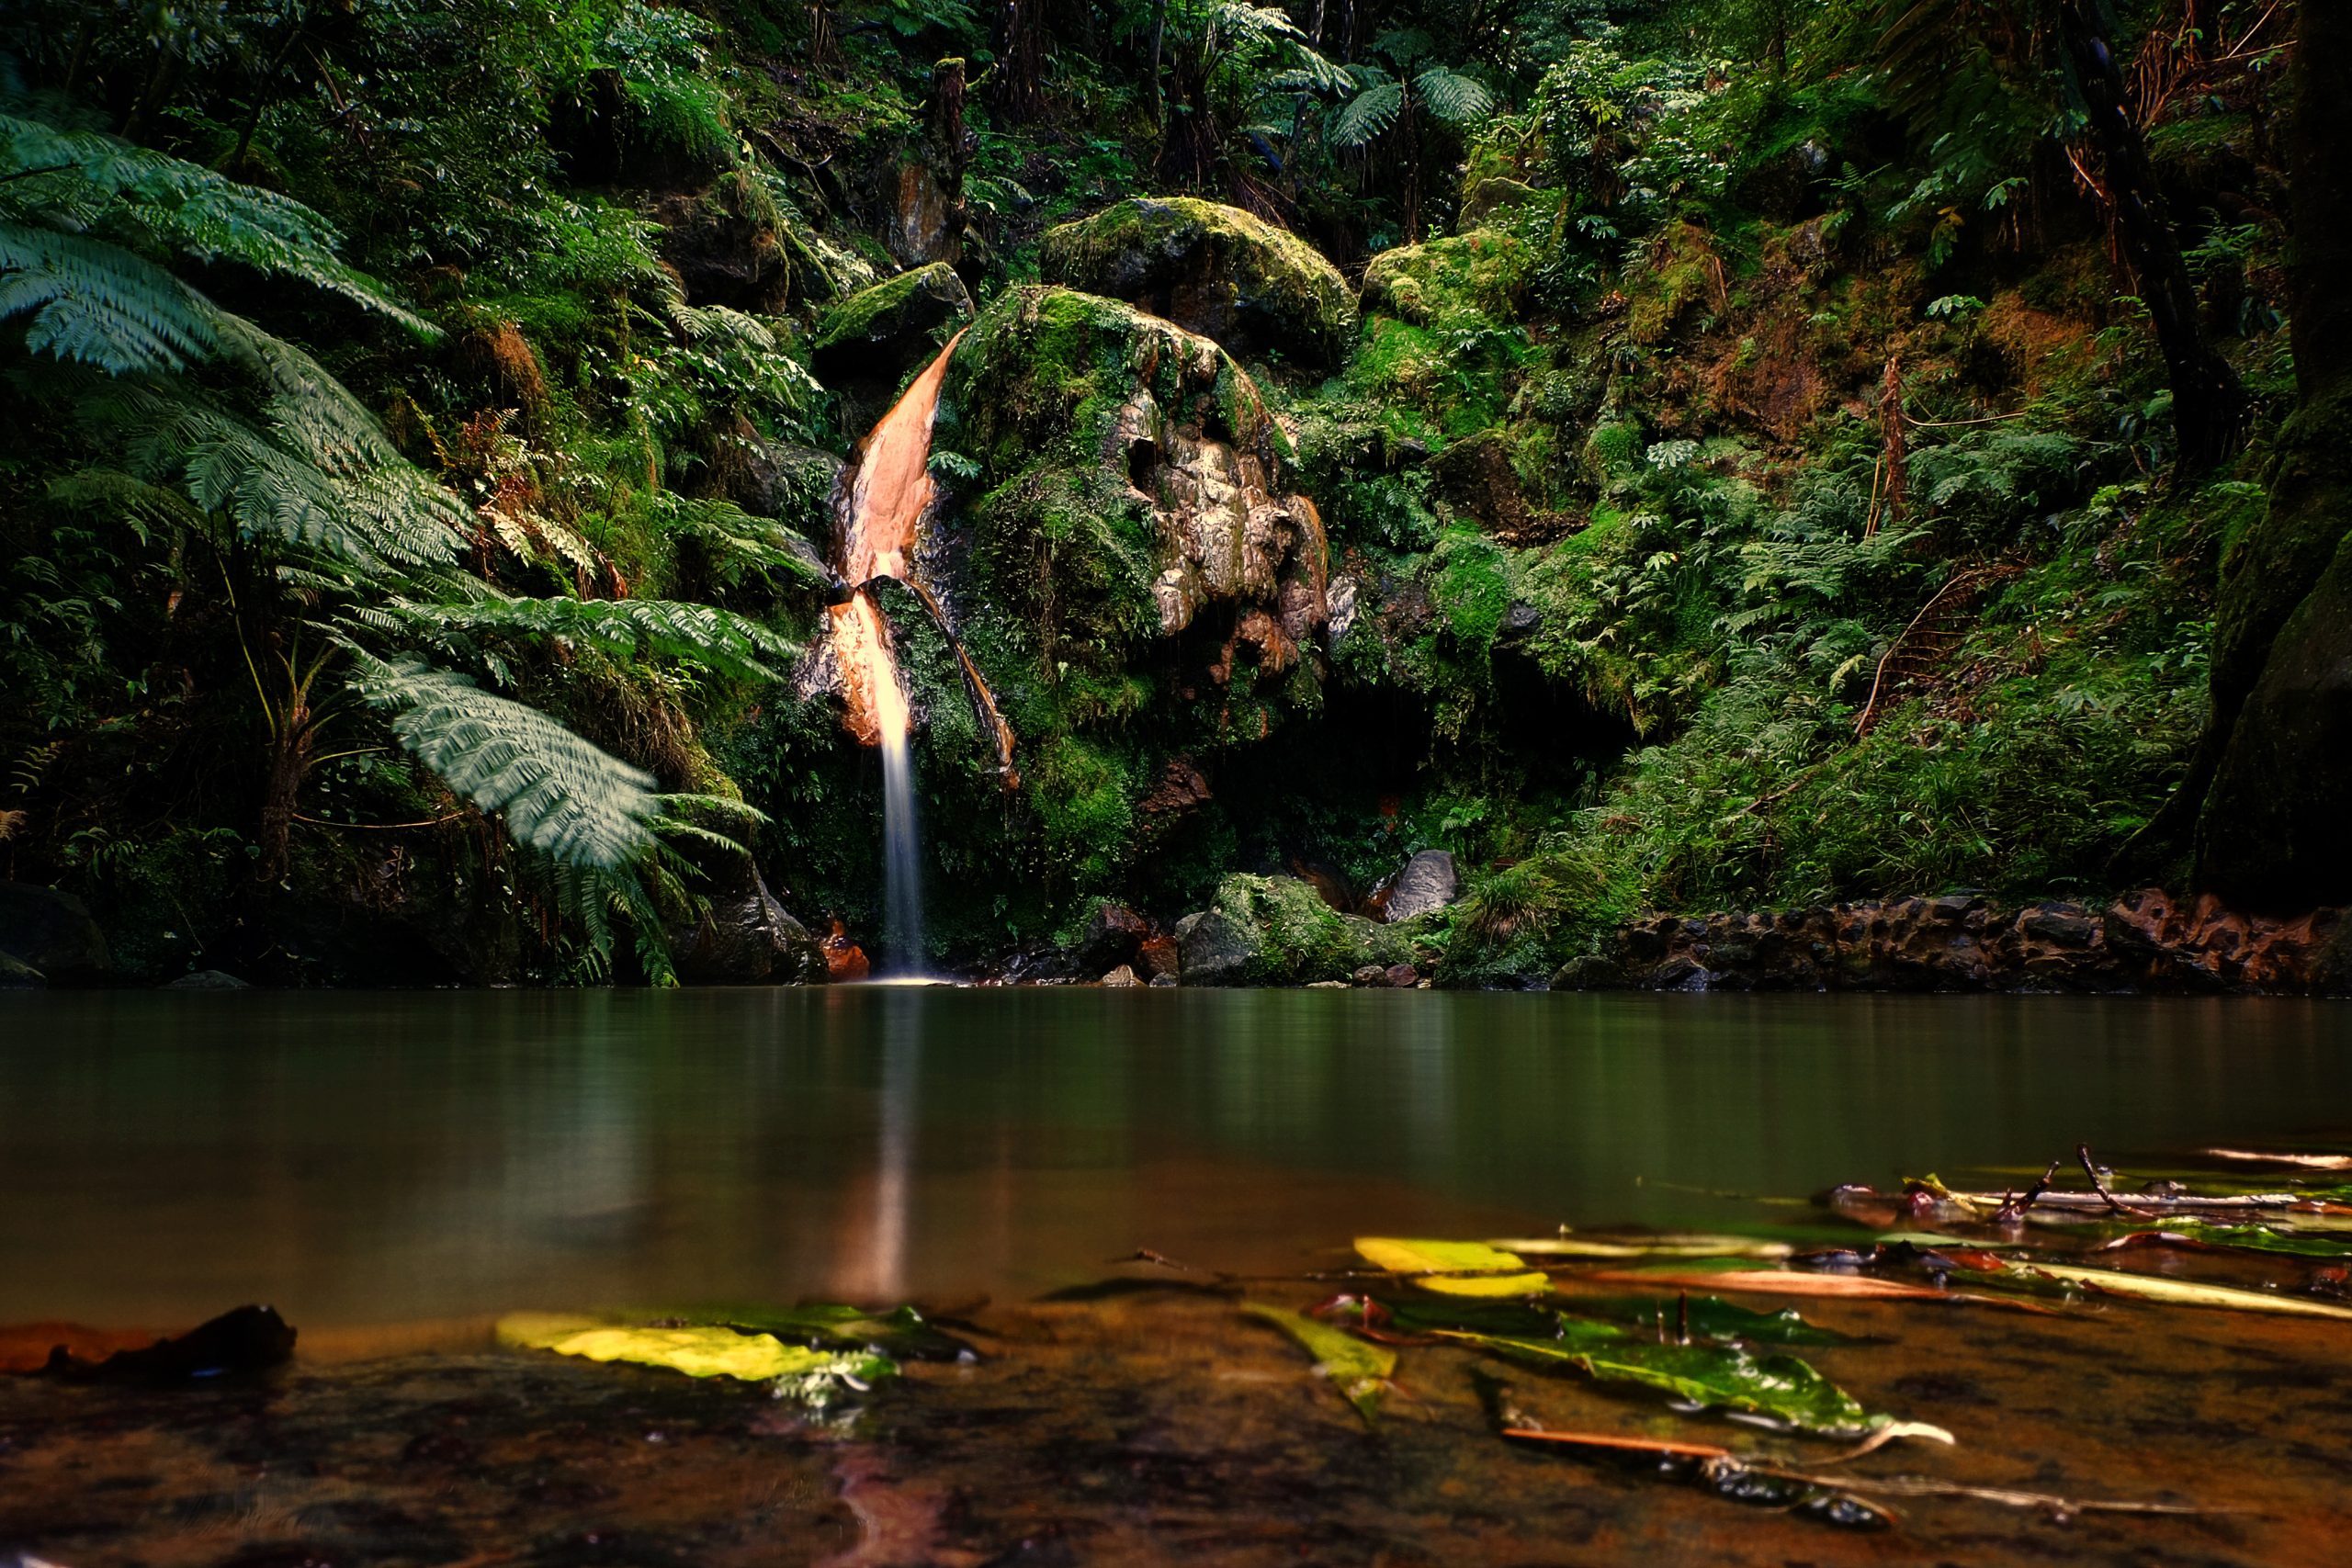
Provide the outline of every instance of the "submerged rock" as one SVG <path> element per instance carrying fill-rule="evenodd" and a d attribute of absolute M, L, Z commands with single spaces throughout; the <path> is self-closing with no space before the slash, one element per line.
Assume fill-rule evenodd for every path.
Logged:
<path fill-rule="evenodd" d="M 164 983 L 160 988 L 187 991 L 221 991 L 251 988 L 246 981 L 217 969 L 205 969 L 192 972 Z"/>
<path fill-rule="evenodd" d="M 1212 339 L 1238 355 L 1254 355 L 1274 351 L 1326 367 L 1339 365 L 1353 344 L 1358 317 L 1351 290 L 1338 270 L 1306 242 L 1243 210 L 1193 197 L 1134 197 L 1085 219 L 1056 227 L 1045 235 L 1040 262 L 1043 279 L 1132 303 Z"/>
<path fill-rule="evenodd" d="M 113 967 L 106 939 L 80 897 L 45 886 L 20 882 L 0 882 L 0 951 L 51 983 L 89 983 L 104 977 Z"/>

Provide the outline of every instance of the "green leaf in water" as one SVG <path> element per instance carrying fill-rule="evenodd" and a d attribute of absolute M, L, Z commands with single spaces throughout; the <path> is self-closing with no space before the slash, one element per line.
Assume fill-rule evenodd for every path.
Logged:
<path fill-rule="evenodd" d="M 1673 1298 L 1651 1296 L 1576 1297 L 1568 1304 L 1575 1313 L 1646 1327 L 1662 1323 L 1671 1331 L 1682 1322 L 1683 1301 L 1687 1299 L 1688 1326 L 1692 1337 L 1713 1341 L 1789 1345 L 1829 1345 L 1849 1342 L 1852 1337 L 1805 1321 L 1794 1307 L 1768 1312 L 1741 1307 L 1714 1295 Z"/>
<path fill-rule="evenodd" d="M 1369 1427 L 1375 1422 L 1378 1407 L 1396 1364 L 1394 1353 L 1319 1321 L 1288 1310 L 1259 1303 L 1244 1303 L 1241 1310 L 1281 1329 L 1316 1359 L 1317 1370 L 1329 1379 Z"/>
<path fill-rule="evenodd" d="M 1629 1382 L 1657 1390 L 1699 1406 L 1761 1415 L 1804 1431 L 1830 1436 L 1859 1436 L 1877 1424 L 1862 1406 L 1804 1360 L 1786 1356 L 1759 1357 L 1732 1347 L 1665 1345 L 1645 1341 L 1610 1325 L 1566 1319 L 1562 1338 L 1547 1340 L 1446 1331 L 1442 1337 L 1542 1369 L 1575 1368 L 1604 1382 Z"/>
<path fill-rule="evenodd" d="M 2168 1237 L 2211 1247 L 2299 1257 L 2334 1258 L 2352 1257 L 2352 1235 L 2318 1233 L 2292 1234 L 2258 1224 L 2238 1224 L 2167 1218 L 2118 1238 L 2102 1250 L 2138 1245 L 2162 1245 Z"/>

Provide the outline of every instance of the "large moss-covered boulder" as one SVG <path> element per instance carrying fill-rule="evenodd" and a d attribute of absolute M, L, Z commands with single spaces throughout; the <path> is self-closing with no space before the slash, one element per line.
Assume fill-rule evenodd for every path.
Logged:
<path fill-rule="evenodd" d="M 819 378 L 832 387 L 895 387 L 911 370 L 931 356 L 954 330 L 972 319 L 973 304 L 966 286 L 951 266 L 943 262 L 918 267 L 848 296 L 825 313 L 813 340 L 812 361 Z"/>
<path fill-rule="evenodd" d="M 1055 288 L 1012 290 L 977 320 L 950 366 L 934 444 L 976 466 L 978 494 L 962 532 L 982 579 L 986 609 L 1032 626 L 1057 624 L 1111 673 L 1148 643 L 1198 629 L 1207 683 L 1230 685 L 1238 660 L 1275 676 L 1292 668 L 1326 617 L 1327 543 L 1314 502 L 1292 489 L 1293 451 L 1250 378 L 1214 342 L 1107 298 Z"/>
<path fill-rule="evenodd" d="M 1014 736 L 1015 767 L 1002 771 L 986 735 L 967 728 L 963 674 L 951 649 L 932 649 L 920 616 L 893 615 L 925 730 L 922 750 L 934 799 L 957 801 L 930 815 L 933 851 L 1012 906 L 1040 889 L 1057 905 L 1050 919 L 1072 931 L 1092 895 L 1148 896 L 1137 868 L 1196 840 L 1220 755 L 1261 741 L 1320 704 L 1328 551 L 1317 508 L 1297 489 L 1295 454 L 1252 380 L 1216 344 L 1117 300 L 1060 288 L 1011 289 L 979 313 L 948 363 L 930 460 L 942 499 L 915 538 L 915 570 L 939 602 Z M 955 900 L 939 898 L 933 926 L 954 936 Z M 1018 799 L 1002 800 L 999 783 L 1015 778 Z"/>
<path fill-rule="evenodd" d="M 1040 271 L 1046 281 L 1126 301 L 1211 339 L 1246 358 L 1275 353 L 1324 367 L 1340 364 L 1353 344 L 1357 317 L 1351 291 L 1335 267 L 1305 241 L 1240 209 L 1189 197 L 1125 200 L 1087 219 L 1050 229 L 1044 240 Z"/>
<path fill-rule="evenodd" d="M 1236 874 L 1223 879 L 1212 908 L 1186 917 L 1177 927 L 1182 983 L 1193 986 L 1294 985 L 1346 979 L 1367 965 L 1384 969 L 1416 962 L 1414 925 L 1385 925 L 1334 910 L 1308 882 L 1294 877 Z"/>

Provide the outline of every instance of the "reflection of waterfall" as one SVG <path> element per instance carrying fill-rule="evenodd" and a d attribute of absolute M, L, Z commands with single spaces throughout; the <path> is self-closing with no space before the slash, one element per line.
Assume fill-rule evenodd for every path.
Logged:
<path fill-rule="evenodd" d="M 843 1231 L 843 1250 L 837 1266 L 834 1289 L 842 1298 L 859 1301 L 896 1303 L 906 1296 L 912 1164 L 914 1158 L 925 997 L 921 989 L 891 987 L 878 994 L 884 1011 L 881 1075 L 877 1109 L 874 1173 L 865 1214 L 854 1214 Z"/>
<path fill-rule="evenodd" d="M 850 726 L 860 739 L 882 749 L 885 797 L 886 934 L 890 964 L 908 974 L 919 974 L 923 965 L 920 852 L 910 752 L 910 715 L 888 629 L 867 586 L 877 577 L 908 578 L 917 526 L 935 493 L 927 465 L 933 421 L 953 339 L 869 434 L 862 446 L 843 518 L 841 546 L 842 575 L 854 592 L 832 610 L 832 641 L 848 703 Z"/>

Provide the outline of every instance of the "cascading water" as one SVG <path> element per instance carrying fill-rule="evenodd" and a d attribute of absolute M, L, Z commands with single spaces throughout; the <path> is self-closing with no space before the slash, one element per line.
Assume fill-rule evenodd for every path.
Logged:
<path fill-rule="evenodd" d="M 922 867 L 910 744 L 910 713 L 887 624 L 867 587 L 878 576 L 907 580 L 917 526 L 935 494 L 928 466 L 933 424 L 948 361 L 957 340 L 951 340 L 867 435 L 847 497 L 842 540 L 842 578 L 854 592 L 831 611 L 831 639 L 848 702 L 850 728 L 861 739 L 881 749 L 884 780 L 886 965 L 902 976 L 919 975 L 923 965 Z"/>

